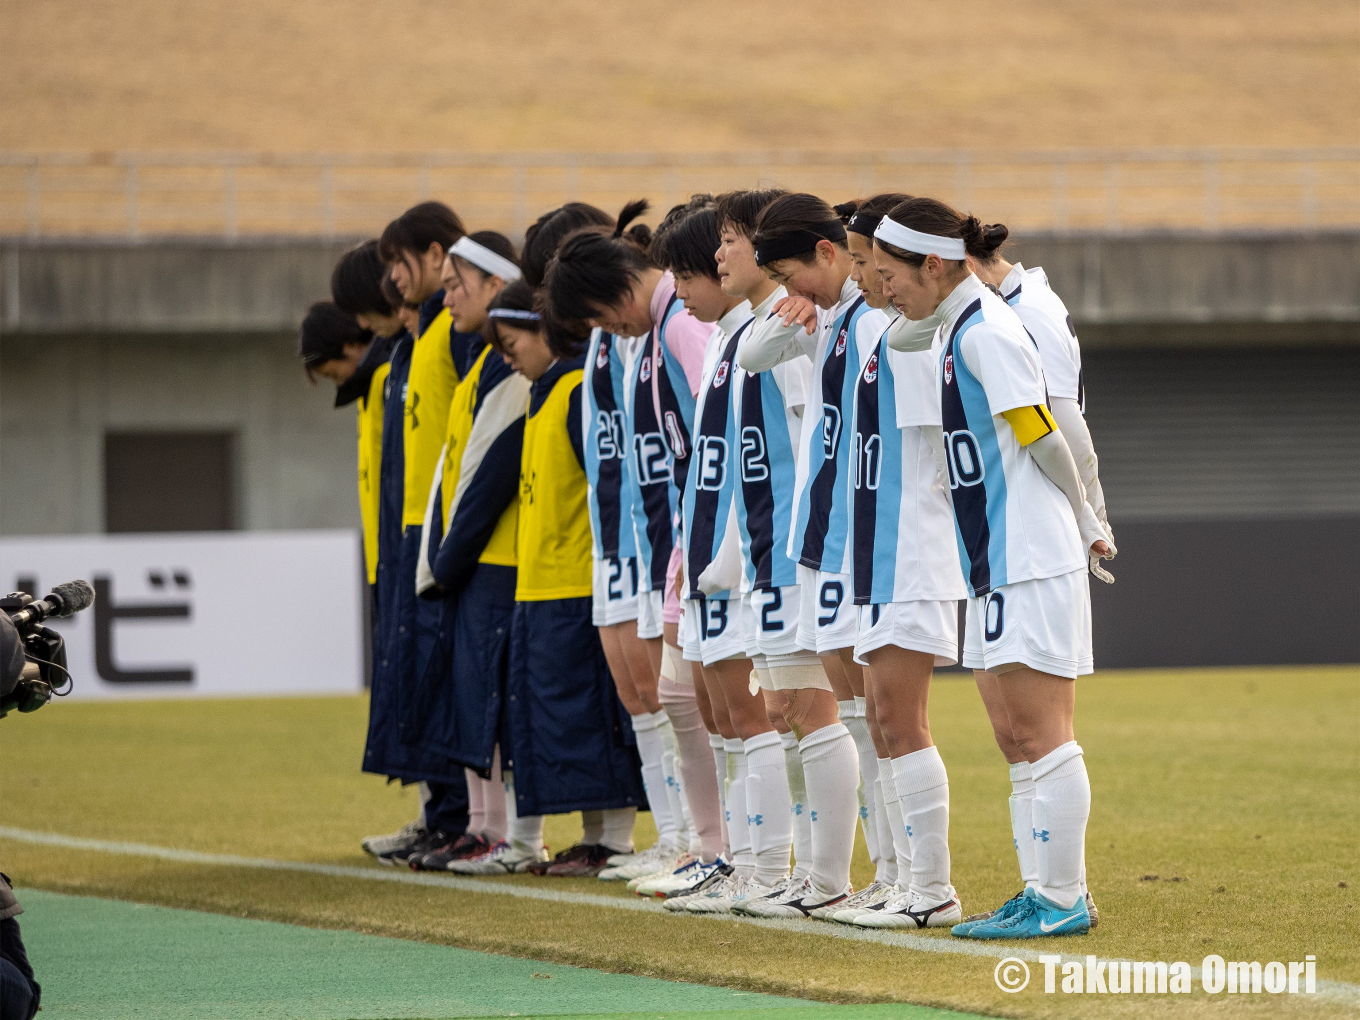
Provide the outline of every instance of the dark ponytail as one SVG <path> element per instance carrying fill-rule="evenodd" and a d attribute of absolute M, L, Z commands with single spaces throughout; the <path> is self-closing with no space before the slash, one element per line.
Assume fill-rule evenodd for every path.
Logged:
<path fill-rule="evenodd" d="M 550 318 L 560 324 L 583 323 L 620 302 L 648 269 L 656 268 L 647 253 L 651 240 L 650 228 L 629 225 L 650 206 L 646 199 L 628 203 L 616 218 L 612 234 L 588 226 L 566 237 L 546 269 L 543 282 Z"/>
<path fill-rule="evenodd" d="M 785 194 L 772 201 L 760 212 L 752 240 L 757 262 L 763 266 L 785 258 L 792 258 L 805 264 L 814 262 L 817 242 L 826 240 L 842 248 L 846 248 L 846 230 L 835 212 L 822 198 L 806 193 Z"/>
<path fill-rule="evenodd" d="M 974 216 L 962 214 L 945 203 L 930 198 L 912 198 L 893 207 L 887 214 L 888 218 L 905 227 L 924 233 L 963 240 L 966 253 L 984 264 L 994 261 L 1009 235 L 1008 228 L 1002 224 L 985 225 Z M 924 263 L 926 256 L 899 248 L 880 239 L 876 243 L 888 255 L 909 265 L 918 267 Z"/>
<path fill-rule="evenodd" d="M 565 237 L 585 227 L 611 227 L 615 225 L 615 219 L 599 208 L 584 202 L 570 202 L 543 215 L 526 230 L 521 265 L 525 280 L 534 288 L 542 287 L 547 267 Z"/>
<path fill-rule="evenodd" d="M 656 230 L 650 250 L 651 258 L 661 267 L 686 276 L 705 276 L 715 281 L 719 279 L 717 271 L 716 252 L 721 243 L 718 212 L 712 194 L 694 194 L 689 202 L 673 207 Z"/>

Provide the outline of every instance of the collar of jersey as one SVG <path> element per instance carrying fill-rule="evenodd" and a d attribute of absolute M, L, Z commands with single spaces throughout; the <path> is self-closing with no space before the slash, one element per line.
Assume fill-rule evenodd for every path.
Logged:
<path fill-rule="evenodd" d="M 975 275 L 969 274 L 944 300 L 937 309 L 937 313 L 945 323 L 953 324 L 966 306 L 981 294 L 987 292 L 985 287 Z"/>

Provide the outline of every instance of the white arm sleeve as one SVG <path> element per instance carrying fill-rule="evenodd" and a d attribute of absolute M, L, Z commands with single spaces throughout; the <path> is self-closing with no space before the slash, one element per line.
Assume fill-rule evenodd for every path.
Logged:
<path fill-rule="evenodd" d="M 771 313 L 764 320 L 754 323 L 740 342 L 736 358 L 738 365 L 752 374 L 769 370 L 780 364 L 799 357 L 813 357 L 816 347 L 816 332 L 809 335 L 801 324 L 795 322 L 789 326 L 783 326 L 782 316 Z"/>
<path fill-rule="evenodd" d="M 1101 580 L 1111 584 L 1114 578 L 1100 566 L 1100 558 L 1090 550 L 1097 541 L 1106 541 L 1113 548 L 1113 542 L 1086 499 L 1086 493 L 1070 450 L 1060 431 L 1055 431 L 1031 443 L 1026 447 L 1043 473 L 1054 483 L 1068 500 L 1076 519 L 1084 549 L 1088 555 L 1088 565 L 1092 573 Z"/>
<path fill-rule="evenodd" d="M 1087 425 L 1077 400 L 1069 398 L 1051 398 L 1051 412 L 1073 456 L 1078 473 L 1086 491 L 1086 498 L 1099 520 L 1108 527 L 1107 514 L 1103 492 L 1098 475 L 1098 461 Z"/>
<path fill-rule="evenodd" d="M 740 534 L 735 505 L 730 510 L 721 546 L 713 560 L 700 574 L 694 586 L 706 596 L 722 591 L 735 591 L 742 581 L 743 563 Z"/>

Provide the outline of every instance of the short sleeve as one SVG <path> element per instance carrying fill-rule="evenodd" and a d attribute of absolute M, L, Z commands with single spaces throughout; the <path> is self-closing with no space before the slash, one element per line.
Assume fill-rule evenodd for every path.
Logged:
<path fill-rule="evenodd" d="M 962 353 L 967 368 L 982 384 L 992 416 L 997 416 L 1017 407 L 1033 406 L 1046 403 L 1046 390 L 1039 352 L 1017 320 L 1013 329 L 991 321 L 982 321 L 966 331 L 962 339 Z"/>

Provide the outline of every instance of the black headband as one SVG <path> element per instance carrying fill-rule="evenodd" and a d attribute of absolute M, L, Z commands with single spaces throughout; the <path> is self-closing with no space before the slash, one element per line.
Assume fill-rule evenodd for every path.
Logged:
<path fill-rule="evenodd" d="M 876 229 L 884 214 L 879 214 L 863 212 L 856 212 L 849 220 L 846 229 L 860 234 L 872 240 Z"/>
<path fill-rule="evenodd" d="M 813 225 L 809 228 L 800 228 L 780 237 L 761 241 L 755 251 L 755 259 L 758 265 L 764 266 L 779 260 L 814 250 L 820 241 L 839 242 L 846 240 L 846 229 L 837 219 Z"/>

